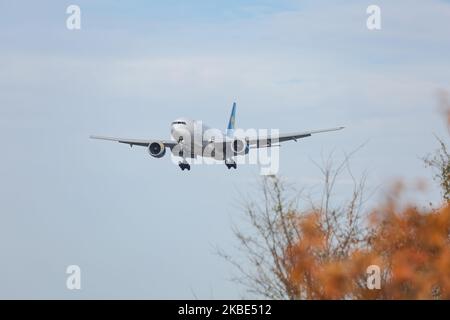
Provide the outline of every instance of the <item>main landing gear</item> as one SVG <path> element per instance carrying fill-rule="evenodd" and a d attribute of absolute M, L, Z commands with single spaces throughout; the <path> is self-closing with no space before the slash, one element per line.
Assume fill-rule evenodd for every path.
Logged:
<path fill-rule="evenodd" d="M 235 168 L 233 169 L 237 169 L 237 165 L 235 161 L 231 159 L 227 160 L 225 160 L 225 165 L 226 165 L 228 169 Z"/>
<path fill-rule="evenodd" d="M 183 162 L 179 162 L 179 166 L 183 172 L 186 168 L 189 172 L 190 170 L 190 165 L 191 164 L 187 163 L 188 162 L 184 160 Z"/>
<path fill-rule="evenodd" d="M 190 170 L 190 165 L 185 159 L 184 161 L 180 161 L 178 164 L 182 171 L 184 171 L 186 168 L 189 172 Z M 225 163 L 228 169 L 235 168 L 233 169 L 237 169 L 237 165 L 235 161 L 233 160 L 226 160 Z"/>

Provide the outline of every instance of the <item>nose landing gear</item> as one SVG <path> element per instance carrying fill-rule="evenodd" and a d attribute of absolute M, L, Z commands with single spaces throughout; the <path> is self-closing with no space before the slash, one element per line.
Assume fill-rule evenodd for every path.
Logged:
<path fill-rule="evenodd" d="M 179 162 L 179 166 L 183 172 L 186 168 L 189 172 L 190 170 L 190 165 L 191 164 L 187 163 L 187 161 L 182 161 L 184 162 Z"/>

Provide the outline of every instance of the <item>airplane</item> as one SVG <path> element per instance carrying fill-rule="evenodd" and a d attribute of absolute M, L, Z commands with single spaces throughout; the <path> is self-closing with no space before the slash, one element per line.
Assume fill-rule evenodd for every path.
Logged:
<path fill-rule="evenodd" d="M 210 128 L 201 121 L 184 118 L 178 118 L 171 123 L 171 140 L 157 139 L 131 139 L 92 135 L 90 138 L 104 140 L 113 141 L 134 146 L 142 146 L 147 148 L 150 155 L 156 158 L 161 158 L 165 155 L 167 147 L 175 155 L 184 159 L 178 163 L 181 170 L 190 170 L 190 165 L 185 158 L 208 157 L 217 160 L 224 161 L 228 169 L 232 168 L 236 169 L 237 165 L 233 157 L 247 154 L 251 148 L 269 148 L 273 146 L 278 146 L 280 142 L 299 139 L 311 136 L 313 134 L 340 130 L 345 127 L 339 127 L 319 130 L 289 133 L 285 134 L 269 134 L 262 136 L 252 136 L 238 137 L 235 133 L 236 102 L 234 102 L 226 131 Z"/>

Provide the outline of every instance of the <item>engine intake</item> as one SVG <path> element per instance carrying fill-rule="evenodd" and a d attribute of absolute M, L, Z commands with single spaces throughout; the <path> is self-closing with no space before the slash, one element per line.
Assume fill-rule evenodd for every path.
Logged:
<path fill-rule="evenodd" d="M 166 149 L 164 144 L 159 142 L 154 142 L 150 144 L 149 143 L 148 150 L 150 155 L 156 158 L 160 158 L 164 156 L 166 152 Z"/>
<path fill-rule="evenodd" d="M 237 155 L 244 155 L 248 153 L 249 151 L 249 146 L 247 141 L 242 139 L 236 139 L 232 142 L 231 147 L 231 148 L 234 154 Z"/>

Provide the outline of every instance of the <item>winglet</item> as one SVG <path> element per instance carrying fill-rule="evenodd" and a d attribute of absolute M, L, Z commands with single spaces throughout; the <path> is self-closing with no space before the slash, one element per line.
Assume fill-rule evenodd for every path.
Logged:
<path fill-rule="evenodd" d="M 234 102 L 233 105 L 231 113 L 228 124 L 227 129 L 227 136 L 232 136 L 235 128 L 235 120 L 236 106 L 236 102 Z"/>

